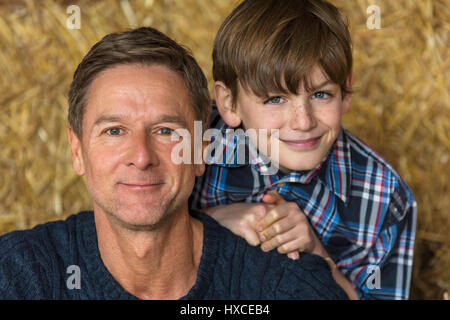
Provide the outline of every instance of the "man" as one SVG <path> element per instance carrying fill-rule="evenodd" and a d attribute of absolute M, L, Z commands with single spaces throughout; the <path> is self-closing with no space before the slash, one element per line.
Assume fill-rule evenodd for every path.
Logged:
<path fill-rule="evenodd" d="M 204 172 L 204 164 L 174 163 L 171 156 L 173 147 L 179 142 L 173 138 L 179 128 L 194 132 L 194 119 L 207 123 L 211 105 L 205 77 L 194 59 L 178 44 L 153 28 L 141 28 L 119 34 L 110 34 L 93 46 L 76 70 L 69 92 L 69 123 L 68 132 L 74 168 L 77 173 L 85 176 L 87 187 L 93 199 L 93 212 L 83 212 L 73 215 L 66 220 L 44 224 L 27 231 L 15 231 L 0 238 L 0 297 L 34 299 L 322 299 L 345 299 L 346 295 L 333 280 L 327 262 L 318 256 L 305 254 L 297 262 L 275 252 L 265 253 L 232 234 L 205 215 L 188 209 L 188 200 L 193 188 L 195 178 Z"/>

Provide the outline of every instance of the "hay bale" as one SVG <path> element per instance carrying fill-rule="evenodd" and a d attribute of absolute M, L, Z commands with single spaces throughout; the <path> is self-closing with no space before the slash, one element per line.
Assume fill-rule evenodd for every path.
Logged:
<path fill-rule="evenodd" d="M 89 48 L 104 35 L 132 27 L 152 25 L 189 47 L 205 72 L 211 87 L 211 54 L 214 35 L 220 23 L 238 1 L 230 0 L 161 0 L 75 1 L 81 10 L 81 30 L 66 29 L 67 8 L 73 1 L 17 1 L 0 1 L 0 107 L 0 178 L 0 233 L 31 227 L 41 222 L 63 218 L 72 213 L 92 207 L 83 180 L 73 172 L 66 136 L 67 92 L 75 68 Z M 334 0 L 348 17 L 354 44 L 354 74 L 355 92 L 351 110 L 344 118 L 344 125 L 359 136 L 391 162 L 412 188 L 418 202 L 419 212 L 412 290 L 412 298 L 443 298 L 445 292 L 450 292 L 450 216 L 449 177 L 450 169 L 450 119 L 449 84 L 450 50 L 448 45 L 450 13 L 447 0 L 399 1 Z M 381 29 L 369 30 L 366 25 L 368 5 L 377 3 L 381 10 Z"/>

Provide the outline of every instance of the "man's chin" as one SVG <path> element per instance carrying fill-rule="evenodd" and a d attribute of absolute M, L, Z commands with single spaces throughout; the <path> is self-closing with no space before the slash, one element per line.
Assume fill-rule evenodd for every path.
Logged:
<path fill-rule="evenodd" d="M 119 214 L 110 213 L 109 215 L 123 228 L 128 230 L 135 231 L 153 231 L 161 228 L 169 219 L 171 215 L 170 213 L 161 214 L 160 212 L 148 212 L 142 213 L 130 212 L 127 210 L 129 212 L 123 211 Z"/>
<path fill-rule="evenodd" d="M 151 231 L 162 227 L 169 219 L 172 215 L 166 206 L 162 202 L 155 207 L 155 203 L 138 203 L 140 204 L 132 203 L 117 203 L 111 207 L 105 206 L 97 209 L 104 212 L 108 216 L 111 223 L 118 225 L 122 228 L 135 231 Z"/>

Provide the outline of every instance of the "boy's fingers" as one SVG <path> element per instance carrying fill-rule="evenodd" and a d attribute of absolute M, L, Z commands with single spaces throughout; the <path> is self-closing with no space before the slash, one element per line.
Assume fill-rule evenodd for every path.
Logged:
<path fill-rule="evenodd" d="M 274 207 L 268 211 L 264 217 L 260 220 L 258 222 L 256 226 L 257 227 L 257 231 L 261 233 L 261 232 L 265 230 L 277 221 L 285 217 L 289 214 L 289 206 L 288 208 L 289 203 L 283 200 L 281 201 L 284 201 Z"/>
<path fill-rule="evenodd" d="M 264 231 L 266 229 L 272 224 L 277 221 L 282 217 L 282 211 L 278 206 L 268 211 L 270 212 L 268 212 L 257 224 L 257 231 L 260 232 Z"/>
<path fill-rule="evenodd" d="M 286 202 L 279 194 L 278 192 L 274 190 L 270 190 L 267 194 L 263 196 L 262 201 L 263 199 L 263 202 L 271 204 L 280 204 Z"/>
<path fill-rule="evenodd" d="M 286 243 L 291 241 L 292 240 L 290 234 L 286 233 L 282 233 L 266 241 L 261 243 L 261 249 L 264 251 L 269 251 L 273 249 L 278 248 Z M 293 250 L 288 250 L 291 251 Z"/>
<path fill-rule="evenodd" d="M 260 232 L 267 228 L 269 226 L 280 218 L 280 213 L 279 208 L 278 208 L 280 204 L 286 203 L 286 202 L 276 191 L 272 190 L 265 195 L 264 195 L 262 200 L 267 204 L 271 205 L 275 205 L 275 207 L 269 210 L 267 214 L 262 218 L 258 221 L 257 227 L 257 231 Z"/>
<path fill-rule="evenodd" d="M 308 237 L 299 237 L 298 229 L 293 228 L 285 232 L 279 234 L 272 238 L 265 241 L 261 241 L 261 249 L 264 251 L 269 251 L 276 248 L 279 253 L 284 254 L 290 253 L 294 251 L 307 252 L 312 252 L 311 243 L 308 239 Z"/>
<path fill-rule="evenodd" d="M 248 232 L 245 236 L 246 241 L 247 241 L 250 245 L 255 246 L 259 245 L 260 243 L 259 237 L 257 233 L 252 231 L 253 232 Z"/>
<path fill-rule="evenodd" d="M 284 233 L 295 227 L 288 219 L 279 219 L 279 220 L 273 223 L 268 227 L 262 231 L 260 233 L 260 240 L 264 242 L 265 241 L 269 240 L 274 237 L 278 234 Z"/>
<path fill-rule="evenodd" d="M 294 251 L 287 254 L 287 255 L 290 259 L 295 260 L 299 259 L 300 257 L 300 255 L 298 251 Z"/>

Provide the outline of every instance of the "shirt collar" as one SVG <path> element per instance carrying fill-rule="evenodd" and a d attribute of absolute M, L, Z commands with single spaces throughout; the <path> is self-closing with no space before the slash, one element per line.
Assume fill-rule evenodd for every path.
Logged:
<path fill-rule="evenodd" d="M 352 168 L 350 144 L 346 136 L 345 130 L 341 128 L 338 136 L 328 155 L 327 168 L 321 181 L 341 199 L 346 204 L 350 198 L 352 175 Z"/>
<path fill-rule="evenodd" d="M 261 174 L 276 176 L 278 177 L 272 181 L 307 184 L 316 178 L 345 203 L 347 203 L 351 189 L 351 174 L 352 170 L 350 146 L 344 129 L 341 129 L 335 142 L 321 163 L 313 169 L 304 171 L 294 171 L 288 174 L 275 173 L 269 159 L 263 155 L 258 153 L 256 149 L 247 138 L 242 135 L 236 134 L 240 129 L 243 134 L 242 128 L 233 128 L 227 125 L 220 117 L 216 109 L 214 110 L 216 120 L 213 120 L 212 127 L 217 129 L 221 132 L 220 139 L 215 142 L 217 147 L 215 150 L 220 152 L 213 152 L 212 155 L 207 157 L 207 164 L 212 164 L 228 168 L 234 168 L 249 165 Z M 242 158 L 244 154 L 246 158 Z"/>

